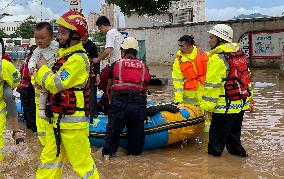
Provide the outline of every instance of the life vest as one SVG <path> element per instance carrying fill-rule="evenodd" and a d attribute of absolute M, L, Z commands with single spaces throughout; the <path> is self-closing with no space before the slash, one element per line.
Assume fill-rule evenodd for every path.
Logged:
<path fill-rule="evenodd" d="M 115 63 L 113 71 L 113 84 L 112 91 L 116 91 L 127 90 L 138 92 L 145 92 L 146 90 L 146 82 L 150 80 L 150 75 L 148 69 L 144 63 L 140 60 L 136 58 L 132 59 L 130 59 L 124 58 L 117 61 Z"/>
<path fill-rule="evenodd" d="M 29 73 L 28 64 L 30 57 L 29 55 L 27 58 L 26 56 L 25 62 L 21 65 L 20 69 L 21 77 L 20 84 L 17 88 L 17 91 L 20 92 L 24 92 L 28 87 L 31 82 L 31 78 Z"/>
<path fill-rule="evenodd" d="M 88 82 L 86 84 L 84 88 L 72 88 L 64 90 L 58 93 L 53 95 L 51 93 L 49 96 L 50 109 L 52 112 L 64 115 L 71 115 L 75 113 L 77 111 L 85 111 L 86 116 L 90 115 L 90 83 L 88 78 Z M 52 71 L 55 73 L 59 71 L 59 70 L 68 59 L 71 56 L 75 53 L 84 53 L 86 52 L 80 50 L 73 53 L 67 56 L 61 58 L 56 62 L 52 68 Z M 75 91 L 82 91 L 84 96 L 84 108 L 80 108 L 76 107 L 76 98 Z"/>
<path fill-rule="evenodd" d="M 2 58 L 10 62 L 12 62 L 12 60 L 10 56 L 9 55 L 5 53 L 5 54 L 2 55 Z"/>
<path fill-rule="evenodd" d="M 226 98 L 227 107 L 228 106 L 230 105 L 231 101 L 243 100 L 244 103 L 249 96 L 251 96 L 251 93 L 249 89 L 249 85 L 251 82 L 250 75 L 250 71 L 248 70 L 247 63 L 247 58 L 245 54 L 240 50 L 236 52 L 222 53 L 229 64 L 229 73 L 226 79 L 222 80 L 225 81 L 224 89 L 225 87 L 225 95 L 221 96 Z"/>
<path fill-rule="evenodd" d="M 202 50 L 197 49 L 197 53 L 196 57 L 193 61 L 189 61 L 183 62 L 182 63 L 181 56 L 177 56 L 177 57 L 179 61 L 181 71 L 185 79 L 184 85 L 184 89 L 187 90 L 196 90 L 198 86 L 198 82 L 199 82 L 204 85 L 204 83 L 206 79 L 207 66 L 208 58 L 205 52 Z"/>

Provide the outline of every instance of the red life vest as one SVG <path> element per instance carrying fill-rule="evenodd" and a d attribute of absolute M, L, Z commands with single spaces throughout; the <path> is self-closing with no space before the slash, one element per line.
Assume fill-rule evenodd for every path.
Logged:
<path fill-rule="evenodd" d="M 197 53 L 196 57 L 193 61 L 189 61 L 183 62 L 182 63 L 181 56 L 177 56 L 178 59 L 180 64 L 180 68 L 183 75 L 185 79 L 184 85 L 184 89 L 187 90 L 196 90 L 198 86 L 198 82 L 199 82 L 204 85 L 205 80 L 206 78 L 207 66 L 208 58 L 205 52 L 202 50 L 197 49 Z"/>
<path fill-rule="evenodd" d="M 31 82 L 31 78 L 29 73 L 28 64 L 30 57 L 29 55 L 28 58 L 27 56 L 24 62 L 21 66 L 20 68 L 21 78 L 20 84 L 17 88 L 17 91 L 20 92 L 24 92 L 28 87 Z"/>
<path fill-rule="evenodd" d="M 10 62 L 12 62 L 12 60 L 10 56 L 9 55 L 5 53 L 5 54 L 2 55 L 2 58 Z"/>
<path fill-rule="evenodd" d="M 115 91 L 127 90 L 139 92 L 142 92 L 146 90 L 146 82 L 150 81 L 150 76 L 149 71 L 145 64 L 140 60 L 136 58 L 132 59 L 125 58 L 117 61 L 115 63 L 113 71 L 113 85 L 112 90 Z"/>
<path fill-rule="evenodd" d="M 85 111 L 86 116 L 90 115 L 90 87 L 89 78 L 88 81 L 84 88 L 80 89 L 81 88 L 72 88 L 64 90 L 54 95 L 50 94 L 49 100 L 50 106 L 51 111 L 55 113 L 66 115 L 71 115 L 75 113 L 77 111 Z M 60 58 L 54 65 L 51 70 L 55 73 L 59 71 L 59 70 L 68 59 L 71 56 L 75 53 L 86 53 L 83 51 L 77 51 L 65 57 Z M 82 91 L 84 96 L 84 108 L 82 108 L 76 107 L 76 98 L 75 91 Z"/>
<path fill-rule="evenodd" d="M 230 66 L 229 69 L 229 73 L 227 77 L 227 79 L 223 79 L 224 82 L 225 80 L 225 86 L 224 84 L 225 90 L 225 95 L 226 101 L 234 101 L 241 100 L 245 101 L 247 97 L 251 96 L 251 93 L 249 89 L 249 85 L 251 82 L 250 75 L 250 71 L 248 70 L 247 63 L 247 59 L 245 54 L 240 50 L 239 51 L 232 53 L 223 53 L 224 56 Z"/>

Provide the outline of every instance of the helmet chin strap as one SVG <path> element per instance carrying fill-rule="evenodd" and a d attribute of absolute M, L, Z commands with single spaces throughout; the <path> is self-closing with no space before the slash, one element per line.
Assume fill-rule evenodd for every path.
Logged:
<path fill-rule="evenodd" d="M 68 38 L 64 43 L 60 43 L 58 40 L 57 38 L 57 40 L 59 43 L 59 48 L 66 48 L 70 47 L 71 41 L 71 40 L 75 40 L 80 41 L 81 40 L 81 36 L 80 35 L 76 36 L 78 35 L 74 35 L 76 34 L 72 31 L 71 30 Z"/>

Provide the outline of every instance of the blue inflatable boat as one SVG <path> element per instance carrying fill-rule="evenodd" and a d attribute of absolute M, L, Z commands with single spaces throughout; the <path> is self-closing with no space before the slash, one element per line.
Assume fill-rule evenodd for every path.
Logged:
<path fill-rule="evenodd" d="M 203 131 L 204 123 L 204 118 L 199 108 L 195 106 L 184 104 L 178 105 L 179 112 L 175 113 L 164 111 L 158 112 L 152 116 L 148 118 L 144 125 L 145 137 L 145 141 L 144 150 L 150 150 L 159 148 L 182 141 L 186 139 L 192 138 L 198 135 Z M 104 140 L 107 121 L 107 116 L 101 115 L 93 119 L 93 124 L 90 124 L 90 137 L 89 135 L 91 145 L 94 145 L 100 147 L 104 146 Z M 126 147 L 127 143 L 126 137 L 127 133 L 126 128 L 121 135 L 120 146 Z"/>

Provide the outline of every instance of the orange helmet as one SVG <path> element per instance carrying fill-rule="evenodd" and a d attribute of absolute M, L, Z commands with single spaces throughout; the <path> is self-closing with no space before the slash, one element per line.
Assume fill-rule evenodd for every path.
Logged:
<path fill-rule="evenodd" d="M 88 29 L 87 22 L 84 16 L 81 12 L 73 11 L 67 11 L 58 19 L 56 21 L 57 24 L 62 26 L 66 28 L 74 31 L 78 33 L 82 36 L 85 36 L 87 33 Z"/>

